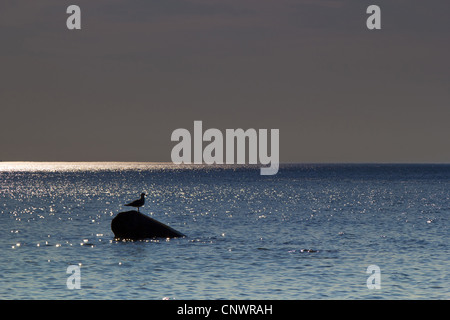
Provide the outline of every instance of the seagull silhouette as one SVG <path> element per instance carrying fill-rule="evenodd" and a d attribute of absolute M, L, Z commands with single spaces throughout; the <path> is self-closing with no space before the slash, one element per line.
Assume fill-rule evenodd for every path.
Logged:
<path fill-rule="evenodd" d="M 141 195 L 140 199 L 138 199 L 129 203 L 124 205 L 125 206 L 131 206 L 137 208 L 139 213 L 139 207 L 142 207 L 145 203 L 145 193 L 141 193 Z"/>

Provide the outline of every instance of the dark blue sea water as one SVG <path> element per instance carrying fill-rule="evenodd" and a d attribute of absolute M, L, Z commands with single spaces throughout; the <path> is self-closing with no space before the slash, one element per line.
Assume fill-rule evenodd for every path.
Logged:
<path fill-rule="evenodd" d="M 0 299 L 450 299 L 449 261 L 450 165 L 302 164 L 281 166 L 279 173 L 273 176 L 261 176 L 257 168 L 236 167 L 232 168 L 182 167 L 165 164 L 131 163 L 0 163 Z M 112 219 L 118 212 L 128 210 L 123 204 L 139 197 L 142 191 L 150 195 L 141 211 L 185 234 L 187 238 L 126 242 L 115 241 L 110 227 Z M 66 285 L 69 275 L 66 269 L 72 264 L 80 267 L 81 288 L 70 290 Z M 366 268 L 376 264 L 380 269 L 380 289 L 368 289 Z"/>

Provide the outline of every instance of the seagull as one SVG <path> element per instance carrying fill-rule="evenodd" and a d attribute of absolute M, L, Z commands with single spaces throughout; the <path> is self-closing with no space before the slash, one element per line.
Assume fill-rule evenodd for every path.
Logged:
<path fill-rule="evenodd" d="M 139 213 L 139 207 L 142 207 L 145 203 L 145 193 L 141 193 L 141 195 L 140 199 L 138 199 L 129 203 L 124 205 L 125 206 L 131 206 L 137 208 Z"/>

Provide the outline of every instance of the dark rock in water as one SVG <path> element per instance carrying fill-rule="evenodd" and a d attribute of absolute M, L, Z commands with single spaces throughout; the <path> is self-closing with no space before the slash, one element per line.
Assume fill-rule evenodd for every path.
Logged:
<path fill-rule="evenodd" d="M 136 240 L 152 238 L 168 238 L 185 237 L 185 235 L 162 223 L 144 214 L 133 210 L 134 211 L 119 212 L 113 219 L 111 223 L 111 227 L 116 239 L 125 240 Z"/>

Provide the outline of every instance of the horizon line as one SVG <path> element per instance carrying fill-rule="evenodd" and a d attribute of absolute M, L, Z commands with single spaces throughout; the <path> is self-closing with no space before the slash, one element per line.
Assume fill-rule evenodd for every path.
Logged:
<path fill-rule="evenodd" d="M 91 161 L 85 160 L 81 161 L 63 160 L 0 160 L 0 163 L 67 163 L 113 163 L 120 164 L 118 163 L 139 164 L 150 164 L 155 165 L 159 164 L 164 165 L 170 165 L 181 166 L 185 165 L 192 166 L 217 166 L 260 166 L 263 164 L 247 164 L 249 163 L 241 164 L 230 164 L 224 163 L 220 164 L 214 163 L 215 164 L 197 163 L 188 163 L 176 164 L 170 161 L 117 161 L 97 160 Z M 450 164 L 450 162 L 417 162 L 413 161 L 409 162 L 399 161 L 381 161 L 377 162 L 363 161 L 359 162 L 355 161 L 317 161 L 301 162 L 287 161 L 285 162 L 279 162 L 279 165 L 304 164 Z"/>

